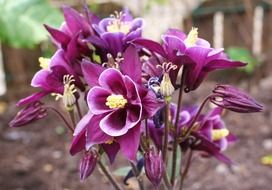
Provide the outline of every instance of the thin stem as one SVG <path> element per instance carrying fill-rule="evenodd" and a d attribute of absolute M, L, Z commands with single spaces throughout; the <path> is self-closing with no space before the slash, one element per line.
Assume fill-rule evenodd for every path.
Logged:
<path fill-rule="evenodd" d="M 166 165 L 167 157 L 168 142 L 169 126 L 169 102 L 170 101 L 166 100 L 165 112 L 165 116 L 164 120 L 165 118 L 164 134 L 163 152 L 163 159 Z"/>
<path fill-rule="evenodd" d="M 104 165 L 101 161 L 100 159 L 98 162 L 98 164 L 99 166 L 105 175 L 114 187 L 116 190 L 122 190 L 122 189 L 114 178 L 110 172 Z"/>
<path fill-rule="evenodd" d="M 74 130 L 67 120 L 65 118 L 63 115 L 64 114 L 62 114 L 56 109 L 52 107 L 48 106 L 46 106 L 45 109 L 50 109 L 56 113 L 63 121 L 68 129 L 73 133 L 74 133 Z"/>
<path fill-rule="evenodd" d="M 172 162 L 171 179 L 171 183 L 173 187 L 175 183 L 175 177 L 176 171 L 177 153 L 178 139 L 177 141 L 178 135 L 178 123 L 179 123 L 181 106 L 183 94 L 184 82 L 186 73 L 185 72 L 184 67 L 183 70 L 181 78 L 179 91 L 177 107 L 176 116 L 174 127 L 174 134 L 173 151 Z"/>
<path fill-rule="evenodd" d="M 166 167 L 167 167 L 167 156 L 168 142 L 169 126 L 169 103 L 170 101 L 166 98 L 165 115 L 165 122 L 164 131 L 165 129 L 164 134 L 164 141 L 162 155 L 163 153 L 163 160 Z M 165 170 L 163 177 L 165 184 L 167 188 L 168 189 L 172 189 L 172 187 L 170 183 L 169 178 L 167 175 L 167 173 Z"/>
<path fill-rule="evenodd" d="M 191 163 L 193 152 L 192 150 L 189 150 L 189 155 L 186 163 L 185 168 L 181 175 L 180 185 L 179 190 L 182 190 L 183 189 L 183 185 L 185 178 L 188 173 Z"/>
<path fill-rule="evenodd" d="M 79 118 L 81 119 L 82 118 L 82 114 L 78 100 L 76 102 L 76 106 Z"/>
<path fill-rule="evenodd" d="M 140 173 L 134 163 L 130 162 L 130 164 L 132 168 L 133 173 L 136 178 L 138 182 L 139 188 L 140 190 L 144 190 L 144 186 L 142 178 L 140 177 Z"/>
<path fill-rule="evenodd" d="M 75 128 L 76 124 L 75 119 L 74 110 L 69 110 L 68 112 L 73 125 L 73 128 Z"/>
<path fill-rule="evenodd" d="M 146 136 L 145 134 L 146 139 L 145 137 L 146 141 L 146 144 L 148 148 L 150 147 L 149 136 L 148 124 L 148 120 L 146 118 L 145 120 L 145 130 Z"/>
<path fill-rule="evenodd" d="M 202 103 L 199 109 L 198 110 L 197 114 L 195 116 L 189 126 L 185 134 L 183 139 L 186 139 L 190 134 L 193 129 L 193 127 L 195 123 L 200 115 L 201 112 L 204 107 L 204 106 L 209 99 L 210 97 L 210 95 L 206 97 Z"/>

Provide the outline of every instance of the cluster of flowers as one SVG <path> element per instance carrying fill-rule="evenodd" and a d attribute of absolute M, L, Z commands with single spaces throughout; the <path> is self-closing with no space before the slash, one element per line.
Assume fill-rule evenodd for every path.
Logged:
<path fill-rule="evenodd" d="M 52 38 L 53 43 L 58 47 L 52 58 L 40 58 L 40 65 L 42 69 L 36 73 L 31 82 L 31 86 L 36 87 L 39 91 L 19 101 L 17 106 L 25 106 L 9 124 L 13 127 L 19 127 L 46 117 L 49 108 L 59 114 L 73 134 L 70 152 L 73 155 L 83 151 L 83 157 L 80 164 L 80 177 L 82 181 L 92 173 L 96 165 L 100 166 L 110 179 L 116 189 L 121 189 L 101 161 L 102 155 L 106 154 L 112 165 L 118 152 L 132 163 L 133 173 L 129 176 L 138 176 L 143 167 L 147 177 L 156 188 L 163 178 L 167 188 L 171 189 L 177 184 L 176 173 L 177 152 L 179 148 L 183 153 L 191 155 L 193 151 L 201 151 L 203 156 L 212 156 L 228 164 L 233 162 L 221 152 L 237 138 L 229 132 L 221 118 L 222 112 L 226 109 L 236 112 L 246 113 L 262 111 L 263 107 L 245 93 L 238 89 L 229 85 L 218 85 L 207 97 L 200 106 L 189 106 L 181 109 L 183 92 L 188 94 L 198 88 L 208 73 L 215 70 L 245 66 L 242 62 L 229 60 L 222 49 L 215 49 L 205 40 L 198 37 L 197 29 L 193 28 L 188 35 L 176 29 L 170 29 L 163 34 L 161 43 L 142 38 L 143 18 L 133 18 L 127 10 L 103 19 L 99 19 L 85 7 L 83 15 L 69 7 L 63 7 L 65 21 L 59 30 L 45 25 Z M 41 103 L 41 99 L 48 94 L 62 100 L 65 109 L 71 116 L 68 120 L 59 109 Z M 167 156 L 172 153 L 172 173 L 168 175 L 165 171 L 167 163 Z M 207 101 L 217 105 L 207 113 L 203 114 L 203 108 Z M 82 117 L 80 107 L 82 102 L 88 105 L 89 111 Z M 177 104 L 171 103 L 171 97 L 175 90 L 179 92 Z M 181 184 L 187 171 L 181 171 Z M 75 120 L 75 114 L 79 115 L 80 121 Z M 137 151 L 142 155 L 137 161 Z"/>

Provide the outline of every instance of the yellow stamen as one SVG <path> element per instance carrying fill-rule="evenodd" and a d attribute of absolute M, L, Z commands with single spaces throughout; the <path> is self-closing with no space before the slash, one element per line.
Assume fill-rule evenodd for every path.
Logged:
<path fill-rule="evenodd" d="M 128 101 L 122 96 L 124 95 L 117 95 L 113 94 L 109 96 L 108 96 L 106 100 L 106 104 L 109 108 L 113 109 L 114 108 L 124 108 Z"/>
<path fill-rule="evenodd" d="M 114 141 L 114 139 L 113 139 L 106 141 L 105 144 L 112 144 Z"/>
<path fill-rule="evenodd" d="M 195 28 L 193 27 L 187 36 L 187 37 L 184 42 L 185 42 L 186 45 L 190 47 L 195 45 L 197 41 L 198 37 L 198 28 Z"/>
<path fill-rule="evenodd" d="M 229 135 L 229 130 L 227 129 L 215 129 L 213 130 L 212 131 L 212 140 L 215 141 L 220 140 L 225 137 Z"/>
<path fill-rule="evenodd" d="M 40 63 L 40 67 L 43 69 L 49 70 L 49 64 L 51 60 L 52 59 L 41 57 L 38 59 Z"/>
<path fill-rule="evenodd" d="M 160 91 L 163 96 L 167 97 L 172 95 L 175 90 L 174 86 L 173 86 L 168 73 L 164 73 L 163 78 L 160 85 Z"/>

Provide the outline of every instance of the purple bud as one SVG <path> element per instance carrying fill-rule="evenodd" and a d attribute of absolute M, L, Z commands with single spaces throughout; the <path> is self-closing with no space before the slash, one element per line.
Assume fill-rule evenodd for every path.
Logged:
<path fill-rule="evenodd" d="M 233 111 L 242 113 L 259 112 L 263 110 L 263 106 L 244 92 L 230 85 L 218 85 L 213 91 L 213 95 L 211 96 L 210 101 L 220 107 Z"/>
<path fill-rule="evenodd" d="M 80 168 L 79 166 L 80 174 L 80 180 L 83 181 L 88 177 L 91 175 L 95 168 L 97 161 L 98 155 L 96 151 L 93 150 L 89 152 L 86 152 L 80 162 Z"/>
<path fill-rule="evenodd" d="M 161 151 L 159 151 L 159 153 L 156 152 L 154 147 L 152 148 L 144 154 L 144 162 L 145 172 L 147 177 L 150 181 L 155 187 L 158 187 L 162 179 L 165 169 L 161 153 Z"/>
<path fill-rule="evenodd" d="M 26 107 L 17 113 L 17 114 L 10 123 L 9 122 L 10 127 L 20 127 L 30 123 L 36 120 L 38 120 L 47 116 L 47 113 L 45 108 L 43 108 L 43 103 L 37 101 L 30 104 Z"/>

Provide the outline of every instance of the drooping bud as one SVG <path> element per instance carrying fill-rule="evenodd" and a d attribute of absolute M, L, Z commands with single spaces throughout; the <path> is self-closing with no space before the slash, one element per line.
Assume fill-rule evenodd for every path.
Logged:
<path fill-rule="evenodd" d="M 145 172 L 147 177 L 154 186 L 154 187 L 158 187 L 162 179 L 163 175 L 165 171 L 165 168 L 161 153 L 160 151 L 158 154 L 153 146 L 151 149 L 144 154 L 144 164 Z"/>
<path fill-rule="evenodd" d="M 259 112 L 263 110 L 263 106 L 247 94 L 244 92 L 230 85 L 219 85 L 213 90 L 213 94 L 210 98 L 210 101 L 220 107 L 233 111 L 242 113 Z"/>
<path fill-rule="evenodd" d="M 80 162 L 80 168 L 79 166 L 80 174 L 80 180 L 83 181 L 88 177 L 91 175 L 95 168 L 97 161 L 98 157 L 98 153 L 94 150 L 90 150 L 92 151 L 87 152 L 86 151 L 84 155 Z"/>
<path fill-rule="evenodd" d="M 30 123 L 37 120 L 44 118 L 47 114 L 46 109 L 43 108 L 43 103 L 37 101 L 30 104 L 26 107 L 17 113 L 17 114 L 11 122 L 9 123 L 10 127 L 20 127 Z"/>

